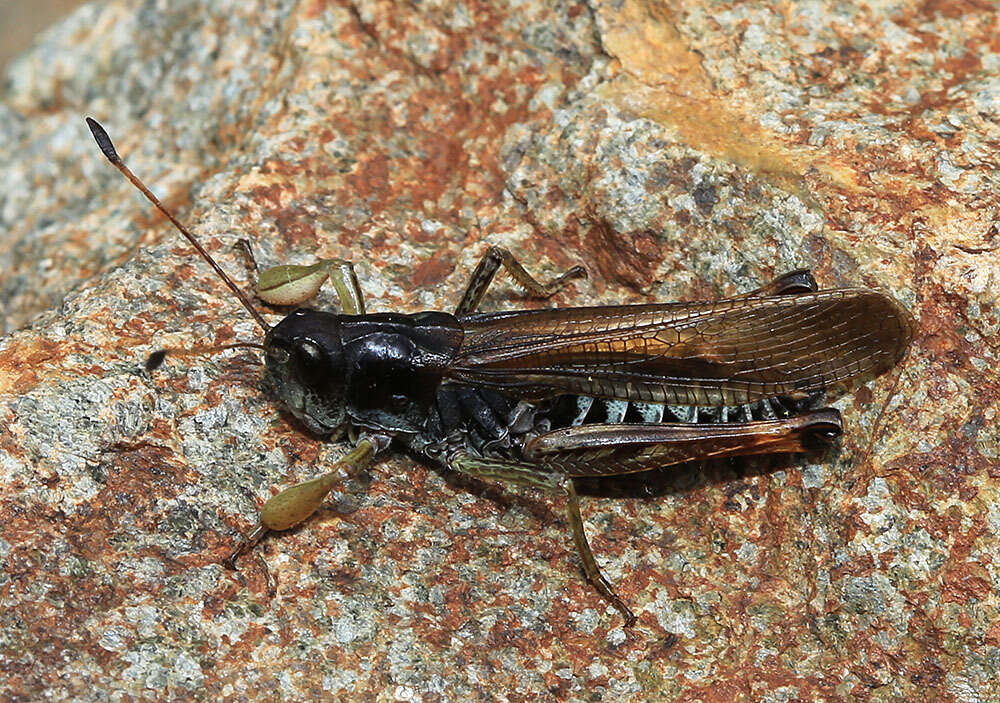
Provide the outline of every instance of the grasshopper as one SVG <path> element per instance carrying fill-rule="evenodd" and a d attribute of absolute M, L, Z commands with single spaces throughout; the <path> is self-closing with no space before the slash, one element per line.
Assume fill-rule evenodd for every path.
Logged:
<path fill-rule="evenodd" d="M 195 238 L 124 164 L 101 125 L 86 118 L 102 153 L 166 216 L 216 272 L 264 332 L 263 340 L 198 350 L 202 352 L 242 346 L 262 351 L 264 372 L 278 399 L 311 431 L 334 440 L 351 437 L 355 447 L 325 474 L 283 490 L 264 504 L 257 526 L 233 549 L 229 564 L 269 532 L 288 530 L 313 514 L 341 477 L 341 471 L 357 472 L 398 447 L 460 473 L 560 493 L 565 497 L 571 530 L 588 582 L 633 625 L 636 617 L 601 572 L 583 529 L 576 479 L 636 473 L 684 462 L 747 455 L 813 451 L 825 447 L 843 432 L 839 411 L 816 406 L 828 386 L 881 375 L 902 359 L 914 335 L 912 315 L 889 294 L 865 288 L 820 289 L 808 270 L 793 271 L 750 293 L 716 301 L 484 312 L 478 310 L 486 290 L 502 267 L 534 298 L 547 298 L 586 272 L 578 265 L 546 285 L 533 277 L 509 251 L 494 246 L 482 257 L 454 311 L 369 314 L 351 261 L 325 260 L 311 266 L 281 266 L 261 272 L 256 293 L 266 304 L 297 305 L 307 301 L 330 279 L 339 297 L 340 313 L 299 308 L 272 326 Z M 152 354 L 148 369 L 162 362 L 168 350 Z"/>

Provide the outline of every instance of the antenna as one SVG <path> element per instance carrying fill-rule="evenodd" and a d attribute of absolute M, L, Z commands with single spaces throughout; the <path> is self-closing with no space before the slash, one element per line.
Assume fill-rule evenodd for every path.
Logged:
<path fill-rule="evenodd" d="M 186 228 L 171 214 L 154 194 L 131 172 L 118 155 L 108 134 L 98 122 L 90 117 L 86 117 L 86 121 L 99 147 L 108 160 L 169 219 L 174 226 L 180 231 L 210 265 L 236 296 L 266 334 L 271 328 L 261 315 L 253 306 L 246 294 L 239 288 L 201 245 L 190 231 Z"/>
<path fill-rule="evenodd" d="M 145 370 L 150 373 L 160 367 L 163 363 L 167 355 L 174 356 L 186 356 L 212 354 L 223 351 L 239 348 L 252 348 L 266 351 L 266 347 L 262 344 L 249 342 L 238 342 L 229 344 L 212 346 L 194 347 L 188 349 L 180 348 L 165 348 L 152 352 L 145 363 Z"/>

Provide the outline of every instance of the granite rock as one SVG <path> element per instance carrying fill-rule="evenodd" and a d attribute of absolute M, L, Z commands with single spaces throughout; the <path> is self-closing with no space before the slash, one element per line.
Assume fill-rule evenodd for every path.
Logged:
<path fill-rule="evenodd" d="M 1000 58 L 995 7 L 957 0 L 889 3 L 576 2 L 188 1 L 91 3 L 48 31 L 7 70 L 0 98 L 0 478 L 0 697 L 9 700 L 355 700 L 1000 701 L 1000 377 L 1000 236 L 997 232 Z M 633 630 L 582 581 L 558 497 L 462 481 L 398 455 L 343 485 L 316 519 L 264 544 L 233 573 L 218 564 L 277 487 L 308 477 L 347 449 L 309 436 L 264 392 L 252 352 L 174 359 L 151 375 L 141 367 L 154 348 L 253 339 L 257 329 L 204 264 L 98 153 L 82 119 L 86 113 L 104 122 L 125 159 L 242 283 L 248 279 L 235 241 L 246 236 L 263 263 L 307 263 L 319 256 L 354 258 L 371 311 L 451 308 L 487 245 L 506 245 L 543 278 L 583 262 L 591 276 L 555 296 L 554 305 L 706 299 L 747 290 L 789 269 L 809 267 L 823 286 L 883 287 L 914 310 L 918 334 L 908 359 L 895 371 L 839 397 L 847 431 L 836 449 L 821 457 L 708 464 L 593 486 L 584 506 L 589 534 L 607 573 L 641 618 Z M 531 305 L 503 277 L 485 299 L 486 310 Z"/>

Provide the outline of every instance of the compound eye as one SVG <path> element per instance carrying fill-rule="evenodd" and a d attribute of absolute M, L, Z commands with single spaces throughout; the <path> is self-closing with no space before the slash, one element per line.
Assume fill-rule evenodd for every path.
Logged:
<path fill-rule="evenodd" d="M 286 364 L 290 358 L 290 353 L 283 345 L 273 344 L 266 349 L 266 353 L 269 358 L 281 365 Z"/>
<path fill-rule="evenodd" d="M 327 370 L 326 366 L 327 356 L 323 349 L 317 344 L 310 340 L 297 340 L 295 347 L 295 355 L 300 377 L 303 382 L 312 385 L 322 381 L 324 374 Z"/>

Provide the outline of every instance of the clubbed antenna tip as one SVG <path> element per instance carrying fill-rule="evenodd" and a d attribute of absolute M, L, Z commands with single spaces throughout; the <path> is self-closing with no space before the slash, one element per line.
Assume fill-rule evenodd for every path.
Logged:
<path fill-rule="evenodd" d="M 85 119 L 98 145 L 102 152 L 111 163 L 116 165 L 120 163 L 120 159 L 110 138 L 105 129 L 95 120 L 89 116 Z"/>
<path fill-rule="evenodd" d="M 168 351 L 164 349 L 160 349 L 150 354 L 145 363 L 145 369 L 147 373 L 150 373 L 162 365 L 162 364 Z"/>
<path fill-rule="evenodd" d="M 270 331 L 270 326 L 253 306 L 246 294 L 238 287 L 191 233 L 127 167 L 118 155 L 108 134 L 96 120 L 86 116 L 86 121 L 99 147 L 108 160 L 160 211 L 195 248 L 227 286 L 265 332 Z"/>

